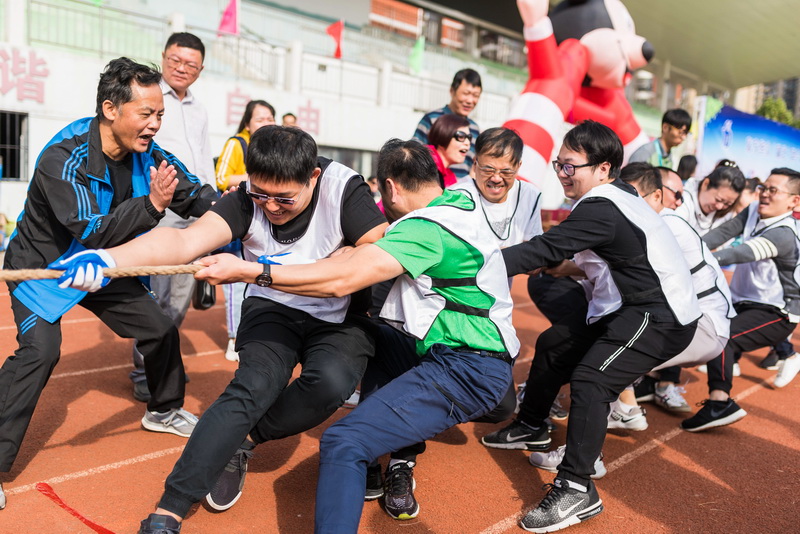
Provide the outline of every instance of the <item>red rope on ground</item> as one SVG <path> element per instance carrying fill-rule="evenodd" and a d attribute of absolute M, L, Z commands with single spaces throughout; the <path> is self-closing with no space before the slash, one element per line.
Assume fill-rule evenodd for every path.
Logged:
<path fill-rule="evenodd" d="M 99 534 L 115 534 L 115 533 L 97 524 L 86 518 L 77 511 L 68 505 L 57 495 L 49 484 L 45 483 L 37 483 L 35 487 L 41 493 L 55 502 L 58 506 L 62 508 Z"/>

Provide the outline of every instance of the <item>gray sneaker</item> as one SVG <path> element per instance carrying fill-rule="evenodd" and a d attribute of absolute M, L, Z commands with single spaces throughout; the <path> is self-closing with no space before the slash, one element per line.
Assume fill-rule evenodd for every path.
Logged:
<path fill-rule="evenodd" d="M 2 483 L 0 483 L 0 509 L 4 509 L 6 505 L 6 498 L 3 490 Z"/>
<path fill-rule="evenodd" d="M 158 432 L 171 433 L 183 437 L 189 437 L 194 429 L 198 421 L 197 417 L 182 408 L 175 408 L 163 413 L 147 411 L 141 421 L 143 427 L 148 430 Z"/>

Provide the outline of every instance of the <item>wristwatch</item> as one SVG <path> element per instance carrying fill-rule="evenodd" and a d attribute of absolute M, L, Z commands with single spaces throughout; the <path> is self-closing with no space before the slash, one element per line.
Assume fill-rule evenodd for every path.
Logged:
<path fill-rule="evenodd" d="M 255 283 L 260 287 L 269 287 L 273 281 L 271 275 L 271 265 L 268 263 L 264 263 L 263 272 L 255 278 Z"/>

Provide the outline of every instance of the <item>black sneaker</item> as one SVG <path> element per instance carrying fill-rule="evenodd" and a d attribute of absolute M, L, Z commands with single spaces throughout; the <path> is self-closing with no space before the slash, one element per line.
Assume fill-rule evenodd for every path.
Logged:
<path fill-rule="evenodd" d="M 698 405 L 703 407 L 692 417 L 681 422 L 681 426 L 685 431 L 696 432 L 705 430 L 712 428 L 731 424 L 741 419 L 747 415 L 747 412 L 740 407 L 730 398 L 726 401 L 719 401 L 707 400 L 701 401 Z"/>
<path fill-rule="evenodd" d="M 181 523 L 169 516 L 156 514 L 150 514 L 146 519 L 141 521 L 138 534 L 179 534 L 181 527 Z"/>
<path fill-rule="evenodd" d="M 549 436 L 547 425 L 543 425 L 539 428 L 535 428 L 521 421 L 515 420 L 510 424 L 502 429 L 484 436 L 480 441 L 486 446 L 491 448 L 521 450 L 546 450 L 550 447 L 551 439 Z"/>
<path fill-rule="evenodd" d="M 655 397 L 655 388 L 657 380 L 649 376 L 645 375 L 636 383 L 634 383 L 634 393 L 637 402 L 652 402 Z"/>
<path fill-rule="evenodd" d="M 414 497 L 415 482 L 413 476 L 413 468 L 407 463 L 399 463 L 387 469 L 384 485 L 384 503 L 386 512 L 395 519 L 402 520 L 406 520 L 416 518 L 419 512 L 419 505 Z"/>
<path fill-rule="evenodd" d="M 776 351 L 773 348 L 767 355 L 758 365 L 762 368 L 768 370 L 779 370 L 779 363 L 780 359 Z"/>
<path fill-rule="evenodd" d="M 253 455 L 252 449 L 256 445 L 246 440 L 242 447 L 239 448 L 228 463 L 219 477 L 211 491 L 206 497 L 207 504 L 214 510 L 223 511 L 232 507 L 238 500 L 241 496 L 247 470 L 248 461 Z"/>
<path fill-rule="evenodd" d="M 520 522 L 520 526 L 527 531 L 538 533 L 552 532 L 571 526 L 595 516 L 603 511 L 603 506 L 595 487 L 591 480 L 588 484 L 588 491 L 584 492 L 570 488 L 565 480 L 557 477 L 552 484 L 545 484 L 542 489 L 549 489 L 548 493 L 535 509 L 527 513 Z"/>
<path fill-rule="evenodd" d="M 384 494 L 384 487 L 382 467 L 378 464 L 368 466 L 366 480 L 365 501 L 370 501 L 382 497 Z"/>

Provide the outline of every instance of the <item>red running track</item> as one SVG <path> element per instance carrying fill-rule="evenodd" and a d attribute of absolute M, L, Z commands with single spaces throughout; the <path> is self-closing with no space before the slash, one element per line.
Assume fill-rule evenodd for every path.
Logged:
<path fill-rule="evenodd" d="M 648 431 L 609 434 L 604 451 L 609 474 L 597 484 L 606 509 L 594 519 L 567 530 L 572 533 L 797 533 L 800 459 L 800 379 L 780 391 L 770 388 L 773 373 L 756 367 L 765 350 L 743 357 L 741 377 L 735 380 L 733 392 L 749 415 L 735 425 L 699 434 L 684 433 L 677 427 L 683 416 L 668 414 L 648 404 Z M 180 437 L 143 431 L 138 423 L 146 407 L 132 399 L 129 379 L 131 341 L 119 339 L 91 314 L 78 307 L 64 317 L 62 358 L 43 394 L 13 471 L 1 479 L 8 495 L 8 507 L 0 513 L 0 533 L 90 533 L 95 531 L 36 489 L 37 482 L 49 484 L 58 497 L 86 519 L 116 534 L 136 532 L 139 520 L 152 511 L 170 471 L 186 441 Z M 529 466 L 526 452 L 489 450 L 479 443 L 480 437 L 498 427 L 484 424 L 467 424 L 448 430 L 431 441 L 415 472 L 421 512 L 416 520 L 401 522 L 390 519 L 375 502 L 365 504 L 360 533 L 455 533 L 478 534 L 523 532 L 515 524 L 520 514 L 537 504 L 544 494 L 540 486 L 552 480 L 552 475 Z M 186 533 L 312 533 L 319 438 L 326 424 L 301 435 L 261 445 L 251 463 L 243 497 L 226 513 L 213 513 L 196 506 L 182 530 Z M 190 311 L 182 330 L 183 353 L 191 381 L 187 387 L 186 409 L 201 414 L 224 388 L 236 367 L 222 356 L 226 340 L 223 308 L 219 306 L 204 312 Z M 513 293 L 518 304 L 514 317 L 523 348 L 514 376 L 518 383 L 525 379 L 535 338 L 548 325 L 524 293 L 525 283 L 516 282 Z M 10 355 L 15 348 L 15 330 L 6 293 L 0 296 L 1 354 Z M 692 404 L 706 397 L 705 375 L 686 370 L 687 400 Z M 552 435 L 555 447 L 565 441 L 565 426 L 561 423 Z M 332 419 L 347 415 L 342 408 Z"/>

